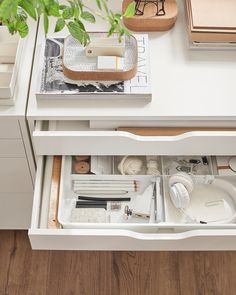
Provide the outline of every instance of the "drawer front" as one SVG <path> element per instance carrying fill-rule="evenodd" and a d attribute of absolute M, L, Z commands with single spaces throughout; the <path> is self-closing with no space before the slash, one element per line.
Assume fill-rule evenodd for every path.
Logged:
<path fill-rule="evenodd" d="M 17 120 L 8 120 L 2 119 L 4 120 L 0 120 L 0 139 L 6 139 L 21 138 L 21 134 L 19 124 Z"/>
<path fill-rule="evenodd" d="M 30 174 L 27 160 L 24 158 L 0 158 L 0 192 L 4 193 L 9 192 L 9 193 L 28 192 L 33 192 L 33 187 L 32 180 Z"/>
<path fill-rule="evenodd" d="M 183 134 L 171 136 L 145 136 L 137 135 L 124 131 L 36 131 L 33 133 L 35 150 L 37 155 L 74 155 L 78 154 L 91 155 L 123 155 L 127 154 L 131 155 L 140 154 L 147 155 L 145 154 L 153 155 L 157 154 L 162 155 L 208 155 L 212 154 L 217 155 L 236 155 L 236 131 L 191 131 Z"/>
<path fill-rule="evenodd" d="M 32 205 L 33 199 L 32 197 L 33 193 L 0 193 L 0 229 L 28 229 L 30 225 L 30 221 L 32 209 Z"/>
<path fill-rule="evenodd" d="M 21 139 L 0 139 L 0 158 L 11 157 L 17 158 L 24 157 L 26 156 L 23 143 Z"/>
<path fill-rule="evenodd" d="M 31 225 L 29 232 L 29 236 L 31 243 L 33 249 L 39 249 L 44 250 L 48 249 L 55 250 L 236 250 L 236 229 L 232 228 L 204 229 L 196 229 L 184 230 L 177 232 L 163 227 L 159 233 L 160 226 L 152 227 L 144 232 L 122 229 L 102 229 L 98 227 L 93 229 L 62 229 L 54 227 L 48 228 L 48 223 L 47 218 L 49 214 L 48 212 L 51 202 L 50 198 L 51 190 L 55 189 L 52 187 L 53 172 L 53 158 L 49 156 L 45 164 L 43 157 L 39 157 L 35 188 Z"/>
<path fill-rule="evenodd" d="M 150 250 L 167 251 L 190 250 L 194 251 L 207 250 L 236 250 L 236 230 L 198 230 L 175 234 L 149 234 L 145 233 L 143 234 L 130 231 L 114 230 L 42 230 L 31 230 L 29 232 L 30 241 L 33 249 L 48 250 L 46 249 L 57 250 L 124 250 Z"/>

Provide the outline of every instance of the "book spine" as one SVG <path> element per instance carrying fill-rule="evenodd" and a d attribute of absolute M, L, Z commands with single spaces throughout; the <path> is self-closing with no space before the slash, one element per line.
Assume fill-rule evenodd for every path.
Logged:
<path fill-rule="evenodd" d="M 137 41 L 138 51 L 138 68 L 137 73 L 135 77 L 129 81 L 125 81 L 125 92 L 132 94 L 146 94 L 151 93 L 151 81 L 150 72 L 149 51 L 149 43 L 148 36 L 147 34 L 143 34 L 141 35 L 134 35 Z"/>

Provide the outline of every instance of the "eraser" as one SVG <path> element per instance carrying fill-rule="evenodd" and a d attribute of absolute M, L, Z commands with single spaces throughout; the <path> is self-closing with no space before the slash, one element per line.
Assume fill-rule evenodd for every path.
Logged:
<path fill-rule="evenodd" d="M 124 58 L 119 57 L 115 56 L 98 56 L 97 63 L 97 68 L 103 70 L 123 70 L 124 68 Z"/>

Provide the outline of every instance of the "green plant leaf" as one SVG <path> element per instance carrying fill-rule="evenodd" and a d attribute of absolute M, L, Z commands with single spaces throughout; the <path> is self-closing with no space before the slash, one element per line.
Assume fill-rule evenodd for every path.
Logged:
<path fill-rule="evenodd" d="M 17 0 L 4 0 L 1 2 L 0 9 L 0 19 L 3 19 L 1 20 L 6 21 L 10 19 L 11 17 L 16 15 L 17 14 L 17 10 L 18 2 Z"/>
<path fill-rule="evenodd" d="M 96 20 L 92 8 L 88 5 L 87 11 L 83 11 L 87 6 L 86 0 L 68 0 L 64 1 L 58 0 L 0 0 L 0 21 L 7 26 L 9 31 L 13 34 L 19 32 L 23 38 L 28 32 L 27 19 L 30 17 L 36 20 L 42 15 L 43 19 L 45 34 L 47 34 L 49 29 L 49 16 L 54 16 L 56 19 L 55 32 L 61 31 L 66 26 L 67 26 L 71 34 L 84 45 L 89 41 L 89 36 L 84 25 L 84 21 L 95 23 Z M 96 15 L 106 20 L 110 27 L 108 35 L 112 35 L 113 33 L 117 33 L 119 37 L 130 34 L 122 24 L 122 15 L 114 12 L 109 8 L 109 0 L 96 0 L 97 10 L 101 11 Z M 135 3 L 133 0 L 129 5 L 125 14 L 126 17 L 134 15 L 135 9 Z"/>
<path fill-rule="evenodd" d="M 45 5 L 43 1 L 44 0 L 34 0 L 34 5 L 36 9 L 38 18 L 41 14 L 43 14 L 45 10 Z"/>
<path fill-rule="evenodd" d="M 84 24 L 79 20 L 77 18 L 75 21 L 80 27 L 83 31 L 86 31 Z"/>
<path fill-rule="evenodd" d="M 94 15 L 87 11 L 83 11 L 85 12 L 82 12 L 81 17 L 85 20 L 89 22 L 94 23 L 96 22 L 96 20 L 94 16 Z"/>
<path fill-rule="evenodd" d="M 23 8 L 27 14 L 33 18 L 35 20 L 37 19 L 36 12 L 35 8 L 31 0 L 21 0 L 19 4 L 19 6 Z"/>
<path fill-rule="evenodd" d="M 60 16 L 60 12 L 58 11 L 60 11 L 59 4 L 56 2 L 55 2 L 49 6 L 48 9 L 48 14 L 52 16 L 58 17 Z"/>
<path fill-rule="evenodd" d="M 68 7 L 65 5 L 59 5 L 60 10 L 63 10 Z"/>
<path fill-rule="evenodd" d="M 130 3 L 127 8 L 124 14 L 124 17 L 131 17 L 135 15 L 135 9 L 136 5 L 135 1 L 134 1 Z"/>
<path fill-rule="evenodd" d="M 13 34 L 16 32 L 15 24 L 13 23 L 8 23 L 7 26 L 10 33 Z"/>
<path fill-rule="evenodd" d="M 101 0 L 96 0 L 97 5 L 100 10 L 102 9 L 101 2 Z"/>
<path fill-rule="evenodd" d="M 43 16 L 44 24 L 44 29 L 46 35 L 48 33 L 49 25 L 49 21 L 48 16 L 45 12 Z"/>
<path fill-rule="evenodd" d="M 74 13 L 74 9 L 72 7 L 68 7 L 64 9 L 62 15 L 63 18 L 65 19 L 69 19 L 73 17 Z"/>
<path fill-rule="evenodd" d="M 81 44 L 83 44 L 83 35 L 84 35 L 79 24 L 74 22 L 69 22 L 67 26 L 69 31 L 71 35 L 79 41 L 80 41 Z"/>
<path fill-rule="evenodd" d="M 107 0 L 101 0 L 102 4 L 103 7 L 107 15 L 109 15 L 109 10 L 107 4 Z"/>
<path fill-rule="evenodd" d="M 59 18 L 56 23 L 55 29 L 54 32 L 58 32 L 62 30 L 64 28 L 65 24 L 65 20 L 61 18 Z"/>
<path fill-rule="evenodd" d="M 18 22 L 16 25 L 16 29 L 19 33 L 21 37 L 22 38 L 26 37 L 29 31 L 29 29 L 27 23 L 24 21 L 20 21 L 22 22 Z"/>
<path fill-rule="evenodd" d="M 72 36 L 76 39 L 83 45 L 85 46 L 87 43 L 89 39 L 89 36 L 87 32 L 81 29 L 81 25 L 79 23 L 70 21 L 67 25 L 69 31 Z"/>
<path fill-rule="evenodd" d="M 22 21 L 26 21 L 28 17 L 28 14 L 20 7 L 18 10 L 18 12 L 16 16 L 15 17 L 15 18 L 17 22 Z"/>

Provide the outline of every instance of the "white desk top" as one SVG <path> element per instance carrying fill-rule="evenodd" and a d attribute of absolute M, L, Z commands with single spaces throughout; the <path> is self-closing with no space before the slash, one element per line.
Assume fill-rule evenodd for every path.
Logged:
<path fill-rule="evenodd" d="M 232 51 L 190 51 L 188 48 L 188 40 L 183 0 L 178 0 L 179 12 L 178 19 L 174 28 L 167 32 L 149 34 L 150 38 L 150 51 L 153 99 L 151 103 L 139 102 L 80 101 L 43 101 L 37 102 L 35 95 L 35 86 L 37 82 L 38 64 L 38 58 L 40 50 L 40 45 L 44 36 L 42 22 L 39 30 L 32 82 L 28 110 L 28 116 L 32 119 L 74 119 L 83 120 L 87 119 L 106 120 L 201 120 L 226 120 L 236 124 L 236 50 Z M 101 31 L 105 29 L 104 24 L 98 23 L 95 28 Z M 114 5 L 118 7 L 118 1 L 113 1 Z M 90 29 L 94 31 L 94 27 Z"/>
<path fill-rule="evenodd" d="M 33 58 L 35 41 L 36 37 L 36 29 L 37 25 L 34 21 L 30 21 L 30 28 L 28 36 L 23 40 L 24 44 L 24 47 L 22 51 L 19 69 L 17 76 L 17 78 L 14 95 L 15 99 L 15 105 L 11 106 L 0 106 L 0 119 L 8 118 L 10 119 L 14 119 L 25 116 L 27 99 L 28 97 L 28 90 L 31 74 L 31 70 Z"/>

